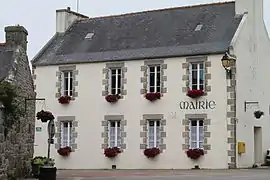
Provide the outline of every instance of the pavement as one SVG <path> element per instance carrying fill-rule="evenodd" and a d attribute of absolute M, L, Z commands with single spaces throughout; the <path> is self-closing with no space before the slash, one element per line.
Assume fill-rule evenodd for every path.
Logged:
<path fill-rule="evenodd" d="M 204 180 L 270 180 L 270 167 L 265 169 L 251 169 L 217 170 L 57 170 L 57 180 L 199 180 L 197 179 Z"/>

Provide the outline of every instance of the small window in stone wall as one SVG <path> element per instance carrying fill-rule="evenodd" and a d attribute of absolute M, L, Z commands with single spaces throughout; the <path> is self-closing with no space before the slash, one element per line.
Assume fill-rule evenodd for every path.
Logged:
<path fill-rule="evenodd" d="M 190 122 L 190 148 L 192 149 L 199 148 L 203 148 L 204 146 L 204 124 L 203 120 L 199 120 L 191 119 Z"/>
<path fill-rule="evenodd" d="M 73 96 L 73 72 L 71 71 L 64 71 L 62 72 L 61 73 L 61 95 L 64 96 Z"/>
<path fill-rule="evenodd" d="M 72 139 L 72 122 L 68 121 L 63 121 L 65 122 L 61 122 L 61 141 L 60 146 L 63 147 L 71 147 Z"/>
<path fill-rule="evenodd" d="M 149 82 L 148 87 L 149 92 L 161 92 L 161 66 L 159 65 L 152 65 L 148 67 L 148 72 L 149 76 L 147 77 L 149 77 L 148 82 Z"/>
<path fill-rule="evenodd" d="M 160 143 L 160 120 L 149 120 L 148 123 L 148 148 L 159 147 Z"/>
<path fill-rule="evenodd" d="M 122 86 L 121 87 L 122 75 L 121 68 L 111 68 L 110 70 L 110 74 L 109 87 L 110 93 L 108 94 L 113 94 L 113 95 L 117 94 L 121 94 L 121 90 Z"/>
<path fill-rule="evenodd" d="M 120 120 L 115 120 L 113 121 L 108 121 L 109 125 L 108 124 L 109 131 L 108 136 L 109 134 L 108 140 L 109 138 L 109 147 L 121 147 L 121 137 Z"/>
<path fill-rule="evenodd" d="M 204 90 L 205 82 L 204 73 L 204 62 L 191 62 L 193 63 L 189 63 L 189 76 L 190 74 L 189 80 L 190 78 L 189 84 L 189 88 L 192 90 Z"/>

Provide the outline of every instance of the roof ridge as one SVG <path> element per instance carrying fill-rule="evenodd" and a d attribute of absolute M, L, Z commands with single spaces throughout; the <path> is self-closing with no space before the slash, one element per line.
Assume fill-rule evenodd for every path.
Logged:
<path fill-rule="evenodd" d="M 134 12 L 125 13 L 121 14 L 111 15 L 100 16 L 87 18 L 81 18 L 76 21 L 82 21 L 94 19 L 108 18 L 113 17 L 119 17 L 123 16 L 139 14 L 155 12 L 171 10 L 180 9 L 190 8 L 199 7 L 207 6 L 212 5 L 219 5 L 226 4 L 235 3 L 235 1 L 231 1 L 232 0 L 228 1 L 222 1 L 211 3 L 198 4 L 190 5 L 183 6 L 173 7 L 158 9 L 149 10 Z"/>

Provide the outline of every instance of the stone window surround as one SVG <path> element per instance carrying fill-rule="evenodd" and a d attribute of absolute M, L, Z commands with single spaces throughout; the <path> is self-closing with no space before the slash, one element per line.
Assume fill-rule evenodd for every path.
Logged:
<path fill-rule="evenodd" d="M 182 120 L 182 124 L 184 127 L 184 131 L 182 132 L 182 136 L 184 139 L 185 144 L 182 144 L 182 149 L 186 151 L 187 150 L 189 149 L 190 145 L 190 120 L 203 120 L 204 124 L 204 148 L 203 148 L 206 155 L 208 150 L 211 150 L 211 146 L 208 141 L 211 136 L 211 132 L 208 131 L 211 124 L 211 119 L 209 119 L 207 118 L 207 114 L 185 114 L 185 119 Z"/>
<path fill-rule="evenodd" d="M 190 88 L 190 69 L 190 63 L 199 62 L 204 62 L 204 69 L 205 67 L 204 74 L 205 85 L 204 92 L 206 96 L 207 92 L 211 92 L 211 87 L 209 84 L 209 80 L 211 80 L 211 75 L 209 69 L 210 67 L 211 69 L 211 61 L 206 57 L 208 56 L 196 56 L 194 57 L 190 57 L 186 58 L 186 62 L 182 63 L 182 68 L 184 71 L 184 76 L 183 74 L 182 79 L 185 83 L 184 82 L 185 86 L 182 88 L 182 92 L 185 93 L 187 93 Z"/>
<path fill-rule="evenodd" d="M 102 149 L 105 149 L 109 147 L 109 133 L 108 135 L 109 129 L 109 121 L 119 120 L 120 122 L 121 140 L 121 144 L 120 146 L 122 150 L 126 149 L 126 147 L 125 138 L 127 137 L 127 133 L 125 132 L 125 128 L 127 125 L 127 120 L 124 120 L 124 115 L 105 115 L 103 121 L 101 121 L 101 124 L 104 129 L 102 133 L 101 132 L 101 137 L 103 140 L 103 144 L 101 146 Z"/>
<path fill-rule="evenodd" d="M 64 66 L 59 66 L 57 73 L 56 71 L 57 80 L 56 84 L 57 92 L 55 96 L 56 98 L 60 98 L 62 94 L 61 91 L 61 81 L 62 81 L 61 77 L 61 73 L 65 71 L 71 71 L 73 72 L 72 76 L 73 84 L 73 97 L 72 95 L 71 100 L 75 100 L 75 97 L 78 97 L 78 91 L 77 93 L 76 88 L 78 85 L 78 81 L 76 81 L 76 77 L 78 74 L 78 70 L 76 70 L 76 66 L 74 65 L 66 65 Z"/>
<path fill-rule="evenodd" d="M 104 80 L 103 78 L 102 83 L 103 87 L 102 96 L 106 96 L 109 95 L 110 91 L 109 89 L 110 73 L 110 69 L 119 68 L 121 68 L 121 94 L 120 99 L 123 99 L 124 96 L 127 95 L 127 90 L 125 88 L 125 84 L 127 84 L 127 80 L 125 76 L 127 72 L 127 67 L 125 67 L 125 62 L 109 62 L 111 63 L 106 63 L 106 66 L 102 71 L 104 75 Z"/>
<path fill-rule="evenodd" d="M 160 68 L 161 76 L 160 82 L 161 84 L 161 92 L 162 94 L 167 93 L 167 89 L 165 85 L 165 83 L 167 80 L 167 76 L 164 75 L 164 72 L 167 68 L 167 64 L 164 63 L 164 60 L 156 59 L 154 60 L 145 60 L 143 66 L 141 66 L 141 72 L 143 72 L 141 79 L 142 87 L 141 91 L 140 89 L 140 94 L 146 94 L 148 91 L 149 86 L 148 81 L 148 67 L 151 66 L 156 65 L 160 65 L 161 69 Z"/>
<path fill-rule="evenodd" d="M 76 117 L 74 116 L 59 116 L 57 117 L 56 126 L 56 130 L 55 137 L 56 139 L 55 148 L 58 149 L 61 147 L 61 122 L 70 122 L 72 123 L 71 136 L 71 146 L 72 152 L 75 152 L 75 148 L 76 150 L 77 148 L 76 138 L 78 137 L 78 133 L 76 132 L 76 128 L 78 128 L 78 121 L 76 121 Z"/>
<path fill-rule="evenodd" d="M 164 114 L 143 114 L 142 119 L 141 121 L 140 119 L 140 123 L 141 129 L 140 136 L 142 144 L 140 144 L 140 149 L 146 149 L 148 145 L 148 121 L 151 120 L 160 120 L 160 142 L 159 147 L 161 151 L 161 152 L 166 149 L 166 143 L 165 145 L 164 141 L 167 135 L 165 131 L 166 121 L 166 119 L 164 119 Z"/>

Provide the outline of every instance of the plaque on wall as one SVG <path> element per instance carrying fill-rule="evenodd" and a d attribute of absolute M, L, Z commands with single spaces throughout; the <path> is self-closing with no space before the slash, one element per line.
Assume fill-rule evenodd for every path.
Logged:
<path fill-rule="evenodd" d="M 209 100 L 198 100 L 194 101 L 180 101 L 179 105 L 180 109 L 195 110 L 200 110 L 215 109 L 216 105 L 216 102 L 212 100 L 208 101 Z"/>

